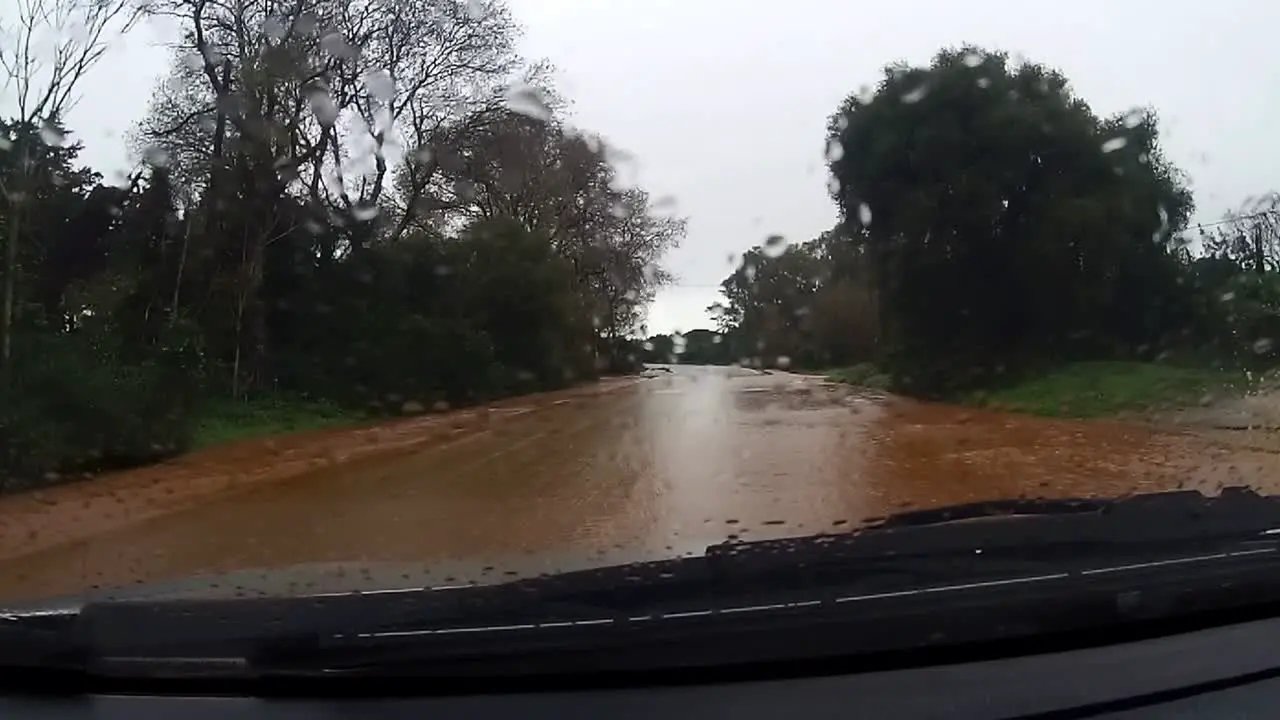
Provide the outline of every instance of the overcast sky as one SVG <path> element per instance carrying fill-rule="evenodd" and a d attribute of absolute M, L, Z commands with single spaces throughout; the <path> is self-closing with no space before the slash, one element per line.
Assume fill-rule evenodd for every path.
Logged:
<path fill-rule="evenodd" d="M 775 232 L 799 243 L 833 224 L 836 212 L 826 194 L 821 152 L 826 118 L 845 95 L 878 79 L 880 66 L 899 58 L 923 64 L 941 46 L 976 42 L 1058 67 L 1099 114 L 1152 104 L 1163 117 L 1167 153 L 1191 176 L 1198 206 L 1197 221 L 1212 221 L 1250 196 L 1280 188 L 1280 140 L 1270 127 L 1280 112 L 1280 54 L 1268 50 L 1280 20 L 1280 5 L 1260 0 L 1153 0 L 1048 2 L 908 0 L 877 4 L 844 0 L 796 0 L 787 4 L 720 0 L 511 0 L 512 9 L 526 28 L 524 48 L 527 55 L 548 58 L 558 67 L 561 90 L 573 101 L 572 122 L 599 132 L 635 156 L 634 176 L 655 195 L 672 195 L 689 221 L 688 239 L 666 261 L 680 280 L 651 307 L 649 329 L 654 332 L 710 325 L 703 309 L 718 298 L 716 287 L 730 269 L 731 257 Z M 147 27 L 114 48 L 91 76 L 69 123 L 87 145 L 86 160 L 110 176 L 127 163 L 121 135 L 143 114 L 152 86 L 168 60 L 158 31 Z"/>

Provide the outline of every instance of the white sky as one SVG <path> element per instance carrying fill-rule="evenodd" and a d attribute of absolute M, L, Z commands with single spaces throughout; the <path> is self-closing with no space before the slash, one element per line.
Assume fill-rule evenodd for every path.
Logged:
<path fill-rule="evenodd" d="M 525 54 L 549 58 L 559 69 L 560 87 L 573 103 L 572 122 L 600 132 L 636 157 L 635 177 L 656 196 L 673 195 L 690 222 L 686 243 L 666 259 L 680 284 L 663 292 L 650 310 L 650 332 L 710 326 L 703 308 L 718 298 L 717 284 L 731 270 L 731 256 L 777 232 L 799 243 L 833 224 L 836 211 L 826 195 L 821 155 L 826 118 L 845 95 L 878 79 L 880 66 L 897 58 L 924 63 L 940 46 L 969 42 L 1007 51 L 1061 68 L 1099 114 L 1150 103 L 1164 119 L 1166 152 L 1191 176 L 1201 222 L 1215 220 L 1250 196 L 1280 188 L 1280 140 L 1270 126 L 1280 115 L 1280 55 L 1268 49 L 1280 20 L 1280 5 L 1258 0 L 1152 0 L 1049 2 L 906 0 L 876 4 L 841 0 L 797 0 L 789 5 L 708 0 L 510 0 L 513 11 L 526 28 Z M 122 134 L 143 114 L 154 83 L 168 60 L 155 29 L 144 28 L 114 48 L 90 78 L 68 122 L 87 144 L 85 160 L 109 175 L 125 166 Z M 0 0 L 2 10 L 15 0 Z"/>

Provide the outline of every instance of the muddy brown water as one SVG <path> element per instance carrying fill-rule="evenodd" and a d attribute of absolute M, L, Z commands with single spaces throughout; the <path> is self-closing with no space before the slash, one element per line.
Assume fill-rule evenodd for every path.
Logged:
<path fill-rule="evenodd" d="M 390 569 L 380 584 L 460 581 L 456 564 L 498 574 L 520 562 L 543 571 L 585 564 L 661 558 L 699 552 L 710 543 L 830 532 L 894 511 L 994 498 L 1121 495 L 1181 487 L 1209 491 L 1238 483 L 1273 492 L 1280 480 L 1280 454 L 1259 446 L 1123 423 L 1058 421 L 907 401 L 823 383 L 820 379 L 719 368 L 677 368 L 676 372 L 502 403 L 497 406 L 358 429 L 312 433 L 209 450 L 164 465 L 0 500 L 0 600 L 12 602 L 250 569 L 296 566 L 328 568 L 327 589 L 351 584 L 350 574 Z M 316 590 L 316 576 L 262 575 L 280 593 Z"/>

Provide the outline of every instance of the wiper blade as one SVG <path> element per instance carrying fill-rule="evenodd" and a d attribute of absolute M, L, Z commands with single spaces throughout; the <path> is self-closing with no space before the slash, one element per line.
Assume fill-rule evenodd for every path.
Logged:
<path fill-rule="evenodd" d="M 1169 527 L 1158 521 L 1194 520 L 1201 528 L 1208 522 L 1232 532 L 1273 528 L 1280 524 L 1280 497 L 1260 495 L 1248 487 L 1227 487 L 1217 496 L 1206 496 L 1195 490 L 1187 490 L 1140 494 L 1118 499 L 1080 498 L 1036 499 L 1022 498 L 993 500 L 899 513 L 867 523 L 863 528 L 868 530 L 927 526 L 975 519 L 1096 514 L 1126 516 L 1150 526 L 1136 528 L 1151 538 L 1167 530 L 1185 536 L 1185 528 Z"/>
<path fill-rule="evenodd" d="M 1280 502 L 1245 489 L 1229 489 L 1212 498 L 1193 492 L 1162 493 L 1110 502 L 1091 500 L 985 503 L 894 516 L 849 533 L 711 546 L 704 556 L 587 570 L 484 587 L 314 598 L 196 601 L 137 601 L 88 605 L 83 612 L 93 619 L 95 646 L 116 656 L 237 657 L 257 668 L 315 667 L 381 657 L 379 647 L 388 643 L 419 643 L 410 655 L 474 653 L 511 653 L 510 634 L 471 632 L 468 628 L 510 628 L 529 633 L 529 649 L 566 642 L 560 632 L 602 622 L 615 629 L 636 626 L 632 619 L 659 615 L 696 621 L 712 610 L 747 601 L 785 608 L 813 607 L 839 594 L 904 594 L 926 586 L 1002 583 L 1011 578 L 1062 574 L 1105 563 L 1118 565 L 1236 549 L 1280 527 Z M 956 522 L 984 518 L 992 522 Z"/>
<path fill-rule="evenodd" d="M 1230 487 L 1211 497 L 1196 491 L 1175 491 L 1138 495 L 1112 501 L 1084 498 L 1048 500 L 1000 500 L 903 513 L 873 521 L 849 533 L 745 543 L 725 543 L 708 548 L 707 555 L 727 568 L 736 562 L 745 569 L 784 568 L 800 544 L 812 563 L 847 564 L 882 557 L 946 557 L 978 552 L 1009 558 L 1020 557 L 1043 562 L 1084 557 L 1092 553 L 1111 558 L 1239 540 L 1280 533 L 1280 497 L 1261 495 L 1246 487 Z"/>
<path fill-rule="evenodd" d="M 25 669 L 72 669 L 83 667 L 81 647 L 76 633 L 78 614 L 73 612 L 46 613 L 42 612 L 18 613 L 7 613 L 0 610 L 0 669 L 6 670 Z"/>

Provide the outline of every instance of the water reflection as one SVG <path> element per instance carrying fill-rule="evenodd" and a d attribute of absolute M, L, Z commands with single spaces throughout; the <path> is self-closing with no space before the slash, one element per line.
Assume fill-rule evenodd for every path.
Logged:
<path fill-rule="evenodd" d="M 1123 424 L 1052 421 L 874 396 L 792 375 L 682 367 L 678 372 L 613 388 L 611 392 L 508 403 L 495 412 L 473 411 L 409 429 L 363 431 L 358 440 L 334 434 L 320 448 L 300 446 L 265 457 L 248 455 L 220 472 L 212 463 L 174 473 L 168 482 L 239 485 L 248 489 L 202 502 L 189 509 L 120 525 L 109 531 L 20 555 L 18 523 L 0 545 L 0 599 L 23 599 L 240 569 L 309 564 L 327 569 L 330 584 L 354 583 L 372 567 L 395 568 L 376 582 L 436 584 L 700 552 L 708 544 L 833 531 L 894 511 L 1001 497 L 1120 495 L 1182 486 L 1213 490 L 1227 483 L 1266 487 L 1280 468 L 1271 450 Z M 31 498 L 8 498 L 9 518 L 40 517 L 53 528 L 104 506 L 100 490 L 90 483 L 60 490 L 59 503 L 28 516 Z M 306 471 L 290 480 L 254 486 L 250 472 L 267 472 L 272 463 L 304 463 Z M 356 443 L 407 442 L 416 444 L 395 454 L 346 461 Z M 305 591 L 308 579 L 265 577 L 273 592 Z M 167 497 L 165 479 L 148 476 L 149 499 Z M 121 490 L 117 513 L 138 512 Z"/>

